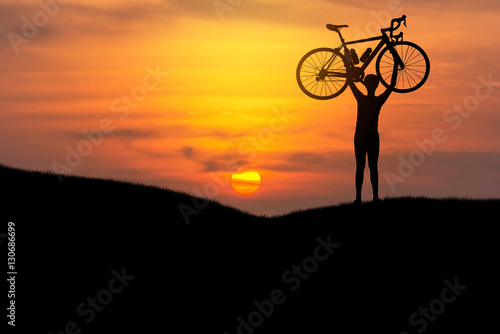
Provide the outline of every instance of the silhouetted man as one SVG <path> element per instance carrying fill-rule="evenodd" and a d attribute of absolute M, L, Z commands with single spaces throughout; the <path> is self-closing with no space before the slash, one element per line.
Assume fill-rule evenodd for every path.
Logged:
<path fill-rule="evenodd" d="M 395 63 L 393 70 L 390 87 L 383 93 L 378 96 L 374 95 L 379 83 L 378 76 L 371 74 L 367 75 L 362 83 L 364 84 L 367 90 L 367 95 L 365 95 L 358 89 L 350 76 L 348 76 L 347 81 L 358 103 L 356 130 L 354 140 L 356 163 L 356 198 L 355 203 L 361 203 L 361 193 L 364 175 L 364 171 L 366 162 L 366 156 L 368 156 L 368 164 L 370 171 L 370 177 L 373 193 L 373 202 L 379 202 L 378 191 L 378 161 L 380 144 L 379 141 L 378 124 L 379 114 L 382 106 L 388 98 L 396 84 L 398 67 Z"/>

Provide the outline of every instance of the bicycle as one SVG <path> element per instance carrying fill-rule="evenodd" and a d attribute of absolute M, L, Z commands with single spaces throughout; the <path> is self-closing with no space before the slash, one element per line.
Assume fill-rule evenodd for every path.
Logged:
<path fill-rule="evenodd" d="M 403 31 L 397 35 L 393 34 L 403 22 L 406 28 L 406 15 L 399 18 L 392 19 L 390 27 L 381 29 L 381 36 L 345 42 L 340 30 L 349 26 L 327 24 L 328 29 L 338 33 L 342 44 L 335 49 L 323 47 L 312 50 L 302 57 L 297 67 L 296 76 L 299 86 L 306 95 L 315 99 L 326 100 L 339 96 L 346 88 L 348 75 L 356 82 L 363 81 L 365 70 L 378 53 L 376 68 L 376 73 L 380 81 L 386 88 L 390 88 L 390 82 L 394 67 L 394 61 L 398 66 L 398 79 L 393 91 L 400 93 L 406 93 L 414 91 L 422 86 L 428 78 L 430 70 L 430 63 L 428 57 L 421 47 L 411 42 L 403 41 Z M 381 40 L 372 52 L 369 47 L 359 59 L 354 49 L 349 50 L 347 45 L 362 43 Z M 359 64 L 359 60 L 364 64 L 360 67 L 354 66 Z"/>

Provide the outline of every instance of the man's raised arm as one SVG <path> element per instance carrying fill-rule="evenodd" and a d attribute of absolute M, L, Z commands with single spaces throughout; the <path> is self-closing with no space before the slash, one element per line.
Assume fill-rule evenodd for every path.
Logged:
<path fill-rule="evenodd" d="M 347 77 L 346 80 L 353 94 L 357 100 L 361 97 L 364 96 L 362 92 L 358 89 L 353 80 L 353 78 L 352 73 L 346 72 Z"/>
<path fill-rule="evenodd" d="M 395 87 L 397 82 L 398 70 L 398 66 L 396 62 L 394 62 L 393 71 L 392 75 L 391 80 L 390 86 L 386 89 L 386 91 L 379 96 L 385 102 L 389 96 L 392 92 Z"/>

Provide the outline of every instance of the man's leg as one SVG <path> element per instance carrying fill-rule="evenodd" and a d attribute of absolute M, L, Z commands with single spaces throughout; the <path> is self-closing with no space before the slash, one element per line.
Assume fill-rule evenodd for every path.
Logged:
<path fill-rule="evenodd" d="M 372 186 L 373 194 L 373 201 L 379 201 L 378 190 L 378 162 L 380 146 L 378 133 L 375 139 L 374 137 L 370 145 L 368 151 L 368 163 L 370 171 L 370 178 Z"/>
<path fill-rule="evenodd" d="M 366 161 L 366 149 L 362 142 L 355 140 L 355 146 L 356 168 L 356 174 L 355 178 L 356 192 L 356 202 L 361 202 L 361 195 L 362 187 L 364 176 L 364 172 Z"/>

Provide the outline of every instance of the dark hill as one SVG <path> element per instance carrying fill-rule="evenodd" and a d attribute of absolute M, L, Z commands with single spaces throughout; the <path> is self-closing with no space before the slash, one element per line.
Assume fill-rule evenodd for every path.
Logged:
<path fill-rule="evenodd" d="M 179 210 L 181 204 L 205 203 L 188 195 L 154 187 L 115 181 L 64 176 L 62 183 L 54 174 L 25 171 L 2 166 L 0 170 L 1 189 L 3 193 L 1 231 L 6 231 L 7 221 L 14 221 L 16 230 L 16 332 L 59 333 L 146 333 L 150 332 L 199 333 L 401 333 L 434 333 L 483 332 L 495 325 L 498 314 L 498 249 L 497 232 L 499 200 L 403 198 L 387 199 L 378 204 L 350 205 L 313 209 L 273 218 L 257 217 L 211 202 L 186 224 Z M 0 239 L 4 255 L 6 240 Z"/>

